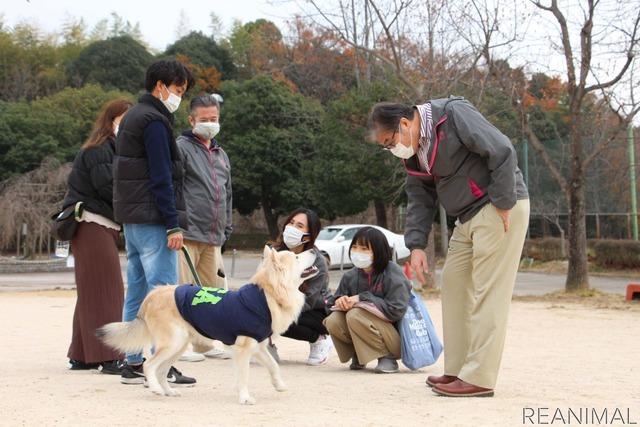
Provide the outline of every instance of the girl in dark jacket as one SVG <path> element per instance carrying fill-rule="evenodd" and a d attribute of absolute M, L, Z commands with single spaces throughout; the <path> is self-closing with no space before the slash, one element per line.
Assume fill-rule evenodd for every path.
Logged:
<path fill-rule="evenodd" d="M 75 158 L 72 171 L 68 180 L 68 191 L 63 203 L 63 208 L 81 202 L 83 208 L 77 230 L 71 242 L 71 246 L 75 260 L 75 276 L 77 291 L 77 300 L 74 314 L 72 338 L 68 353 L 72 370 L 97 369 L 106 374 L 119 374 L 121 354 L 102 344 L 95 335 L 95 329 L 105 324 L 121 320 L 124 290 L 117 245 L 120 226 L 113 220 L 112 165 L 115 148 L 115 137 L 121 119 L 132 104 L 126 100 L 115 100 L 106 104 L 99 114 L 91 134 Z"/>
<path fill-rule="evenodd" d="M 372 227 L 364 227 L 355 234 L 349 249 L 349 256 L 355 267 L 344 274 L 334 295 L 329 298 L 327 302 L 333 312 L 324 322 L 330 334 L 341 362 L 351 361 L 350 370 L 362 370 L 368 362 L 378 359 L 375 373 L 391 373 L 398 372 L 398 365 L 396 359 L 400 358 L 400 336 L 395 325 L 400 321 L 406 312 L 410 294 L 411 284 L 404 274 L 401 267 L 391 260 L 392 253 L 387 240 L 382 232 Z"/>
<path fill-rule="evenodd" d="M 305 303 L 301 314 L 297 322 L 293 324 L 282 335 L 289 338 L 310 342 L 310 351 L 307 364 L 312 365 L 320 365 L 326 362 L 333 346 L 323 322 L 327 314 L 325 306 L 325 300 L 330 294 L 328 288 L 328 269 L 325 258 L 315 246 L 315 241 L 320 231 L 321 225 L 319 217 L 314 211 L 304 208 L 297 208 L 286 219 L 281 233 L 273 247 L 277 250 L 287 250 L 297 253 L 309 250 L 315 251 L 316 259 L 314 266 L 318 269 L 318 274 L 305 282 L 300 286 L 300 291 L 305 294 Z M 269 349 L 274 359 L 279 360 L 276 347 L 270 342 Z"/>

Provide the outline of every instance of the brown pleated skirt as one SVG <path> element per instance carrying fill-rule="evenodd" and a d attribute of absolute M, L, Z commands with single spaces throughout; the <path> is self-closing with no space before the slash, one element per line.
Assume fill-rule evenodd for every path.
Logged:
<path fill-rule="evenodd" d="M 95 334 L 96 329 L 108 323 L 121 321 L 124 296 L 124 289 L 117 246 L 118 232 L 95 223 L 81 222 L 71 243 L 71 248 L 75 261 L 75 275 L 77 290 L 77 300 L 74 314 L 72 339 L 68 354 L 68 358 L 87 363 L 95 363 L 113 360 L 122 359 L 123 355 L 101 343 Z"/>

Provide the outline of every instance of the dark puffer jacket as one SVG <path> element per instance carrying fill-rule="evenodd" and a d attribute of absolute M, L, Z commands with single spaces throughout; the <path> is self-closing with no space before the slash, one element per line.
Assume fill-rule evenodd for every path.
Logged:
<path fill-rule="evenodd" d="M 77 155 L 73 163 L 73 167 L 68 179 L 68 190 L 63 203 L 63 209 L 80 201 L 84 202 L 84 208 L 88 211 L 100 215 L 114 221 L 113 208 L 113 191 L 112 164 L 115 151 L 115 142 L 111 137 L 98 146 L 81 150 Z"/>
<path fill-rule="evenodd" d="M 140 224 L 166 224 L 167 220 L 161 211 L 160 206 L 165 211 L 170 210 L 173 216 L 178 218 L 178 224 L 172 224 L 170 229 L 178 225 L 184 229 L 187 229 L 187 216 L 183 190 L 184 166 L 173 133 L 173 117 L 161 101 L 149 94 L 144 94 L 139 98 L 139 102 L 130 109 L 120 123 L 113 166 L 114 188 L 114 206 L 115 220 L 121 223 Z M 168 207 L 156 205 L 157 194 L 152 190 L 149 156 L 145 142 L 145 129 L 156 123 L 160 123 L 161 134 L 159 140 L 153 141 L 153 145 L 168 143 L 170 162 L 166 167 L 170 177 L 163 190 L 174 194 Z"/>

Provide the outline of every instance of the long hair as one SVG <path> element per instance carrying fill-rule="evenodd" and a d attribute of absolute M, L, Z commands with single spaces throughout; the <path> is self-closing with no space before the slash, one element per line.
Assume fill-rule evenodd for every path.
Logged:
<path fill-rule="evenodd" d="M 125 113 L 132 105 L 130 101 L 123 99 L 119 99 L 108 102 L 104 105 L 94 123 L 93 128 L 89 137 L 84 143 L 81 148 L 83 150 L 90 148 L 99 146 L 108 138 L 114 138 L 115 136 L 113 130 L 113 120 L 117 117 Z"/>
<path fill-rule="evenodd" d="M 308 225 L 309 241 L 304 244 L 303 249 L 305 251 L 314 247 L 316 239 L 321 229 L 321 222 L 317 213 L 309 209 L 301 207 L 291 212 L 284 222 L 281 232 L 273 245 L 273 248 L 279 251 L 288 249 L 283 240 L 283 232 L 286 227 L 295 216 L 301 213 L 306 215 Z"/>

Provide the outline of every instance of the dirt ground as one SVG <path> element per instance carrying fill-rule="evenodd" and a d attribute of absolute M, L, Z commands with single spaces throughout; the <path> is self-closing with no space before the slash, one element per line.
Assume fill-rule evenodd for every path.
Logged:
<path fill-rule="evenodd" d="M 65 369 L 75 295 L 73 291 L 44 292 L 0 293 L 1 355 L 4 379 L 0 384 L 0 425 L 92 425 L 279 426 L 287 425 L 304 426 L 468 426 L 523 425 L 523 408 L 621 408 L 630 410 L 631 421 L 640 422 L 640 304 L 584 304 L 568 300 L 516 300 L 512 306 L 507 342 L 495 398 L 448 398 L 435 396 L 423 383 L 427 375 L 442 373 L 442 358 L 433 366 L 412 373 L 403 368 L 400 374 L 378 375 L 370 371 L 351 372 L 333 354 L 325 366 L 309 367 L 304 364 L 309 345 L 283 338 L 277 342 L 283 362 L 282 371 L 290 390 L 280 394 L 271 387 L 266 370 L 252 364 L 250 388 L 258 403 L 254 406 L 237 405 L 231 361 L 212 360 L 196 363 L 179 362 L 177 366 L 186 374 L 197 377 L 198 386 L 181 390 L 183 397 L 171 398 L 155 396 L 141 386 L 121 385 L 117 377 L 88 372 L 72 372 Z M 441 332 L 440 300 L 433 296 L 426 302 L 437 327 Z"/>

